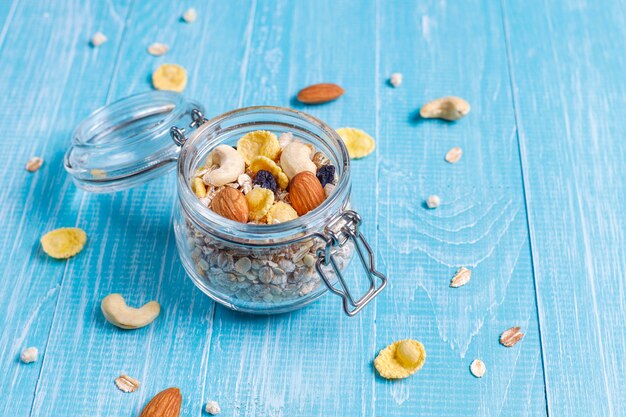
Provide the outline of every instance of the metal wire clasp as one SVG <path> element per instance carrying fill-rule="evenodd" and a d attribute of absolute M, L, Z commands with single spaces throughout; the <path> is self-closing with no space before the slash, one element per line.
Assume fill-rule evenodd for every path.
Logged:
<path fill-rule="evenodd" d="M 326 241 L 326 246 L 318 250 L 318 259 L 316 265 L 316 270 L 331 291 L 343 298 L 343 309 L 348 316 L 354 316 L 377 295 L 387 284 L 387 277 L 376 270 L 373 251 L 358 228 L 361 223 L 361 218 L 358 213 L 351 210 L 345 210 L 341 215 L 325 228 L 324 234 L 318 235 Z M 364 295 L 357 299 L 352 295 L 334 259 L 334 253 L 337 247 L 342 247 L 346 244 L 352 239 L 359 258 L 365 270 L 370 284 L 368 289 Z M 321 267 L 331 265 L 337 278 L 338 286 L 332 282 Z M 344 224 L 336 230 L 342 221 Z"/>
<path fill-rule="evenodd" d="M 170 135 L 175 143 L 179 146 L 183 145 L 187 139 L 185 135 L 186 129 L 173 126 L 170 129 Z M 191 129 L 195 129 L 207 121 L 204 117 L 201 111 L 197 109 L 193 109 L 191 113 L 191 117 L 192 121 L 189 126 Z"/>

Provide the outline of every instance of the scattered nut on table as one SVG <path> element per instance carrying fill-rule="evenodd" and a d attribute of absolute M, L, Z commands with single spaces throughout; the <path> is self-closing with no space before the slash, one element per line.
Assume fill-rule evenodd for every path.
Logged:
<path fill-rule="evenodd" d="M 123 297 L 119 294 L 110 294 L 103 299 L 101 303 L 101 309 L 107 321 L 116 326 L 123 329 L 135 329 L 143 327 L 154 321 L 160 312 L 160 306 L 158 302 L 154 301 L 149 302 L 138 308 L 129 307 L 126 303 Z"/>
<path fill-rule="evenodd" d="M 35 347 L 28 347 L 22 351 L 20 355 L 20 359 L 23 363 L 27 364 L 32 363 L 37 361 L 39 353 L 37 348 Z"/>
<path fill-rule="evenodd" d="M 460 119 L 470 112 L 470 107 L 469 103 L 460 97 L 449 96 L 436 99 L 429 102 L 422 106 L 420 110 L 420 116 L 423 118 L 438 118 L 453 121 Z"/>
<path fill-rule="evenodd" d="M 402 83 L 403 79 L 403 74 L 399 73 L 392 73 L 388 82 L 395 88 L 399 87 Z"/>
<path fill-rule="evenodd" d="M 158 393 L 148 402 L 141 412 L 140 417 L 177 417 L 180 415 L 180 411 L 182 404 L 182 395 L 179 388 L 172 387 Z"/>
<path fill-rule="evenodd" d="M 205 407 L 205 411 L 210 414 L 212 415 L 216 415 L 220 413 L 221 409 L 217 401 L 210 400 L 212 401 L 208 401 Z"/>
<path fill-rule="evenodd" d="M 108 39 L 104 34 L 100 32 L 96 32 L 92 37 L 90 41 L 91 45 L 94 47 L 98 47 L 105 43 Z"/>
<path fill-rule="evenodd" d="M 479 359 L 476 359 L 471 363 L 470 368 L 470 372 L 477 378 L 482 378 L 486 372 L 486 366 L 483 361 Z"/>
<path fill-rule="evenodd" d="M 196 9 L 192 8 L 186 10 L 183 15 L 182 18 L 186 23 L 191 23 L 195 22 L 198 16 Z"/>
<path fill-rule="evenodd" d="M 427 198 L 426 203 L 427 207 L 430 209 L 434 209 L 440 206 L 441 201 L 439 196 L 435 195 L 431 195 Z"/>

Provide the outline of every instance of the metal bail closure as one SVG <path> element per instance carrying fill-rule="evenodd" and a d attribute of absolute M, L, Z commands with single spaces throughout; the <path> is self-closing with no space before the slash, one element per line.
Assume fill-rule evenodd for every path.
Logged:
<path fill-rule="evenodd" d="M 185 128 L 180 128 L 173 125 L 170 129 L 170 135 L 172 139 L 178 146 L 182 146 L 186 141 L 188 139 L 185 135 L 186 131 Z M 193 109 L 191 113 L 191 117 L 192 121 L 189 126 L 191 129 L 196 129 L 207 121 L 209 121 L 203 115 L 203 113 L 198 109 Z"/>
<path fill-rule="evenodd" d="M 376 270 L 373 251 L 358 228 L 362 221 L 359 214 L 351 210 L 346 210 L 324 230 L 324 234 L 317 235 L 326 241 L 326 247 L 318 250 L 318 259 L 316 265 L 317 272 L 331 291 L 343 298 L 343 309 L 348 316 L 354 316 L 377 295 L 383 290 L 387 283 L 387 276 Z M 334 258 L 334 252 L 338 247 L 342 247 L 350 242 L 354 242 L 354 246 L 369 281 L 369 289 L 358 300 L 352 295 L 344 278 Z M 333 283 L 322 267 L 330 265 L 337 279 L 338 285 Z M 343 222 L 338 231 L 333 230 Z"/>

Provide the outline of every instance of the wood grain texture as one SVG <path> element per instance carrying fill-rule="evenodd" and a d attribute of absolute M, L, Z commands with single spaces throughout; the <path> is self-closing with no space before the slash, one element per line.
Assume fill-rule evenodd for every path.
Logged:
<path fill-rule="evenodd" d="M 380 79 L 379 132 L 379 220 L 380 238 L 376 246 L 389 267 L 390 287 L 380 298 L 377 309 L 377 350 L 395 340 L 411 337 L 424 342 L 428 355 L 424 369 L 408 380 L 392 382 L 376 379 L 376 415 L 397 416 L 418 415 L 468 415 L 487 416 L 496 415 L 537 416 L 546 414 L 542 367 L 528 233 L 504 36 L 499 5 L 492 2 L 469 1 L 449 3 L 430 1 L 417 5 L 406 3 L 379 9 L 380 75 L 384 78 L 397 71 L 404 74 L 402 87 L 394 89 Z M 420 106 L 432 99 L 447 95 L 457 95 L 469 101 L 473 109 L 468 116 L 454 123 L 419 119 L 416 114 Z M 499 333 L 514 325 L 521 325 L 526 333 L 525 339 L 512 350 L 498 345 Z M 457 289 L 449 288 L 451 277 L 461 265 L 473 270 L 472 280 L 465 286 Z M 488 368 L 486 377 L 479 380 L 470 375 L 469 366 L 474 358 L 481 358 Z M 455 145 L 464 150 L 463 158 L 453 166 L 444 160 L 445 153 Z M 434 210 L 427 209 L 423 201 L 432 193 L 441 196 L 441 206 Z"/>
<path fill-rule="evenodd" d="M 14 3 L 6 10 L 4 3 L 0 10 L 8 13 L 1 38 L 0 62 L 4 63 L 0 80 L 0 121 L 5 149 L 0 155 L 0 169 L 3 186 L 0 190 L 0 214 L 3 224 L 0 234 L 0 318 L 0 362 L 4 371 L 0 381 L 0 415 L 29 415 L 41 369 L 47 359 L 47 344 L 64 271 L 82 256 L 65 262 L 50 259 L 40 249 L 39 236 L 56 227 L 74 225 L 78 206 L 77 192 L 65 174 L 62 164 L 62 156 L 69 142 L 70 132 L 89 107 L 102 103 L 107 93 L 117 46 L 122 36 L 123 18 L 128 8 L 127 0 L 109 4 L 81 4 L 73 1 L 43 2 Z M 19 363 L 20 350 L 28 346 L 36 346 L 40 352 L 40 361 L 26 366 Z M 97 30 L 103 30 L 109 37 L 108 47 L 97 50 L 88 47 L 90 35 Z M 37 173 L 28 173 L 23 166 L 32 155 L 41 155 L 46 161 Z"/>
<path fill-rule="evenodd" d="M 145 403 L 156 393 L 170 386 L 178 386 L 183 394 L 183 413 L 200 415 L 212 328 L 213 302 L 196 289 L 186 275 L 178 259 L 172 225 L 172 207 L 177 203 L 174 176 L 170 175 L 138 188 L 117 194 L 98 196 L 80 192 L 76 223 L 85 229 L 91 238 L 90 249 L 65 273 L 47 352 L 48 358 L 42 371 L 32 415 L 59 415 L 71 408 L 76 415 L 137 415 Z M 125 36 L 118 55 L 107 101 L 150 89 L 149 78 L 153 70 L 162 62 L 176 62 L 188 68 L 190 77 L 188 96 L 193 97 L 211 97 L 209 104 L 220 110 L 237 106 L 239 71 L 246 47 L 238 41 L 248 22 L 246 14 L 237 19 L 239 9 L 214 1 L 197 8 L 199 15 L 206 17 L 191 25 L 183 24 L 178 17 L 189 6 L 182 2 L 152 4 L 135 2 L 126 20 Z M 123 293 L 130 305 L 139 305 L 156 298 L 162 305 L 162 315 L 150 326 L 136 331 L 123 331 L 107 324 L 99 310 L 100 299 L 112 292 Z M 123 372 L 134 377 L 143 383 L 137 394 L 129 395 L 117 390 L 112 381 Z M 220 62 L 221 71 L 213 71 L 214 56 L 197 53 L 200 44 L 204 50 L 217 45 L 236 54 Z M 171 48 L 167 55 L 158 59 L 147 55 L 146 46 L 155 41 L 167 43 Z M 217 16 L 231 16 L 226 20 L 205 18 L 213 13 Z M 212 89 L 220 87 L 214 97 Z M 223 38 L 234 42 L 218 42 Z"/>
<path fill-rule="evenodd" d="M 620 2 L 561 1 L 553 2 L 513 2 L 503 2 L 510 47 L 510 58 L 531 233 L 545 361 L 548 404 L 552 415 L 623 415 L 626 407 L 626 365 L 623 358 L 626 346 L 625 244 L 625 190 L 624 118 L 620 116 L 626 104 L 623 67 L 626 11 Z"/>
<path fill-rule="evenodd" d="M 374 415 L 374 376 L 371 365 L 376 327 L 375 319 L 376 307 L 371 304 L 355 318 L 346 317 L 341 308 L 341 299 L 328 293 L 318 302 L 298 312 L 269 318 L 251 318 L 217 307 L 214 324 L 214 336 L 207 375 L 205 399 L 214 398 L 221 404 L 224 412 L 234 416 L 291 416 Z M 251 28 L 251 36 L 242 106 L 265 104 L 285 106 L 290 105 L 319 117 L 334 127 L 357 126 L 371 132 L 376 130 L 375 38 L 376 34 L 372 25 L 375 20 L 375 3 L 366 4 L 356 15 L 352 4 L 327 0 L 313 2 L 261 1 L 257 3 Z M 376 242 L 375 156 L 353 163 L 353 205 L 365 219 L 364 232 L 371 242 Z M 323 106 L 303 106 L 293 99 L 301 87 L 319 82 L 334 82 L 345 88 L 347 93 L 337 101 Z M 332 30 L 323 29 L 319 22 L 328 22 Z M 333 26 L 329 22 L 343 22 Z"/>
<path fill-rule="evenodd" d="M 626 10 L 618 1 L 440 1 L 254 0 L 197 2 L 116 0 L 107 2 L 13 0 L 0 2 L 0 121 L 5 152 L 0 152 L 0 313 L 1 415 L 136 415 L 149 398 L 169 385 L 182 388 L 182 415 L 202 415 L 206 400 L 218 400 L 225 416 L 457 416 L 621 415 L 625 406 L 626 366 L 621 357 L 626 350 L 624 270 L 624 166 L 622 109 L 626 107 L 623 70 Z M 172 225 L 176 187 L 173 175 L 119 194 L 95 196 L 75 189 L 62 167 L 62 158 L 76 123 L 99 106 L 133 93 L 150 90 L 150 73 L 163 62 L 180 63 L 190 72 L 185 95 L 204 104 L 210 117 L 241 106 L 268 104 L 303 109 L 336 127 L 353 126 L 369 132 L 378 140 L 376 153 L 352 163 L 352 204 L 364 218 L 363 231 L 375 250 L 379 268 L 390 277 L 389 287 L 355 319 L 343 316 L 339 298 L 330 294 L 301 311 L 273 317 L 245 316 L 215 305 L 190 283 L 178 259 Z M 390 342 L 408 336 L 424 342 L 428 353 L 425 367 L 410 379 L 392 382 L 379 378 L 371 366 L 376 353 Z M 131 332 L 109 326 L 98 309 L 101 298 L 112 292 L 121 292 L 132 306 L 157 298 L 163 313 L 150 327 Z M 85 251 L 63 263 L 44 256 L 38 238 L 52 228 L 78 225 L 90 236 Z M 417 119 L 419 106 L 432 98 L 452 94 L 466 98 L 472 105 L 470 116 L 455 123 Z M 336 82 L 347 91 L 338 101 L 322 106 L 303 106 L 293 99 L 299 88 L 318 82 Z M 497 344 L 500 332 L 519 324 L 527 336 L 510 350 Z M 135 394 L 120 393 L 112 381 L 123 372 L 143 382 Z M 449 289 L 449 280 L 460 265 L 474 270 L 468 286 Z M 42 358 L 30 366 L 19 363 L 19 352 L 26 346 L 38 346 Z M 488 365 L 485 378 L 472 378 L 468 364 L 479 357 Z M 30 175 L 22 166 L 34 154 L 47 161 L 39 172 Z M 168 43 L 170 51 L 159 59 L 145 53 L 151 42 Z M 446 164 L 444 154 L 455 145 L 465 150 L 457 165 Z M 97 50 L 88 46 L 89 37 L 99 30 L 110 40 Z M 442 206 L 428 211 L 422 202 L 429 194 L 441 195 Z M 200 15 L 194 24 L 184 24 L 179 17 L 190 6 Z M 404 73 L 404 84 L 395 90 L 386 81 L 391 72 Z M 362 276 L 356 268 L 349 273 L 352 282 Z"/>

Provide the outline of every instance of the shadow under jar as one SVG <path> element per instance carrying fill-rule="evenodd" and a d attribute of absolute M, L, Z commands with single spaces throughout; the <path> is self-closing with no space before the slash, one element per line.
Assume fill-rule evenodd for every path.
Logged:
<path fill-rule="evenodd" d="M 205 119 L 200 105 L 173 92 L 149 92 L 126 98 L 97 110 L 77 127 L 72 139 L 72 145 L 65 157 L 65 166 L 78 186 L 93 192 L 118 191 L 142 183 L 177 167 L 177 187 L 179 204 L 175 205 L 175 232 L 179 256 L 187 273 L 198 287 L 214 300 L 234 310 L 258 314 L 275 314 L 299 309 L 317 299 L 329 290 L 342 297 L 344 311 L 351 316 L 358 312 L 386 286 L 386 277 L 376 270 L 372 251 L 360 231 L 361 216 L 349 209 L 350 191 L 350 159 L 342 141 L 334 130 L 321 121 L 307 114 L 292 109 L 264 106 L 238 109 L 209 120 Z M 204 205 L 192 191 L 191 180 L 210 152 L 220 144 L 235 145 L 244 134 L 257 130 L 267 130 L 277 134 L 291 132 L 296 140 L 311 144 L 326 155 L 337 170 L 338 181 L 333 191 L 319 207 L 294 220 L 276 224 L 244 224 L 222 217 Z M 354 295 L 342 274 L 353 259 L 363 265 L 366 288 L 359 296 Z"/>

